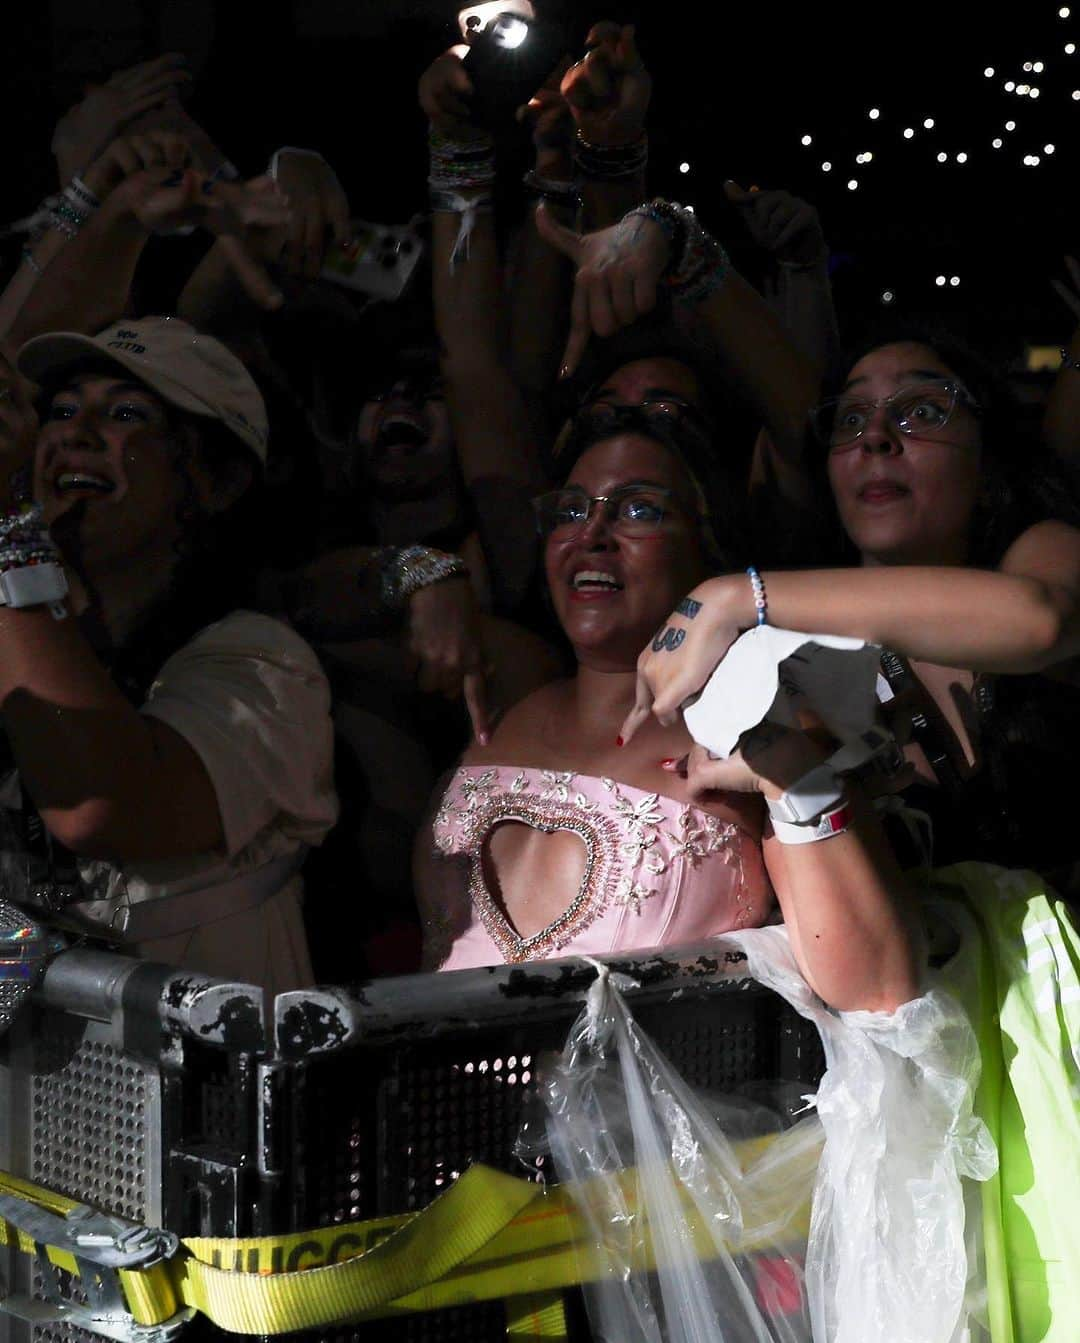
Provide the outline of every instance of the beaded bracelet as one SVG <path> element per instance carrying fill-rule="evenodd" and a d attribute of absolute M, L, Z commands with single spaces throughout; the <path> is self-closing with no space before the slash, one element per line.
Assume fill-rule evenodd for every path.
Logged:
<path fill-rule="evenodd" d="M 633 208 L 623 219 L 636 215 L 652 220 L 664 231 L 670 250 L 663 277 L 674 298 L 688 302 L 698 302 L 721 286 L 730 270 L 730 261 L 725 250 L 701 225 L 691 208 L 658 198 Z"/>
<path fill-rule="evenodd" d="M 765 585 L 756 567 L 748 566 L 746 571 L 751 583 L 756 613 L 756 625 L 760 627 L 768 623 L 768 606 Z"/>
<path fill-rule="evenodd" d="M 574 149 L 575 162 L 582 175 L 589 178 L 604 180 L 626 177 L 644 170 L 648 160 L 648 139 L 644 134 L 636 141 L 628 144 L 608 146 L 600 145 L 586 141 L 578 130 L 575 138 Z"/>
<path fill-rule="evenodd" d="M 490 136 L 484 135 L 469 141 L 453 141 L 433 128 L 429 133 L 429 150 L 430 158 L 428 184 L 432 189 L 453 191 L 465 188 L 492 186 L 495 180 L 494 143 Z"/>
<path fill-rule="evenodd" d="M 63 195 L 75 209 L 84 211 L 88 214 L 99 208 L 101 203 L 97 196 L 78 175 L 75 175 L 64 189 Z"/>
<path fill-rule="evenodd" d="M 1063 346 L 1060 349 L 1061 362 L 1060 367 L 1067 370 L 1080 371 L 1080 361 L 1072 357 L 1069 352 L 1068 347 Z"/>

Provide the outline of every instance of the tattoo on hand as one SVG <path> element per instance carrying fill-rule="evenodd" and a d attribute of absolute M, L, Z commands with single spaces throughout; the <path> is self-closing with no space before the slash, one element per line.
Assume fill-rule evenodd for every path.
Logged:
<path fill-rule="evenodd" d="M 668 627 L 653 639 L 651 646 L 654 652 L 675 651 L 681 646 L 686 636 L 686 630 Z"/>
<path fill-rule="evenodd" d="M 689 619 L 694 619 L 701 609 L 702 603 L 690 597 L 684 597 L 677 605 L 675 609 L 676 613 L 683 615 Z"/>

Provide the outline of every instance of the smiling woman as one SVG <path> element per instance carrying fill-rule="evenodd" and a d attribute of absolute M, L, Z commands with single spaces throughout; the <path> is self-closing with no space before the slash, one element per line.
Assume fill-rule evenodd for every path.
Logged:
<path fill-rule="evenodd" d="M 782 854 L 775 836 L 762 841 L 764 813 L 760 794 L 775 796 L 824 757 L 803 733 L 791 732 L 717 785 L 700 786 L 696 768 L 679 768 L 693 746 L 682 720 L 651 721 L 624 747 L 618 729 L 633 704 L 637 658 L 647 644 L 664 657 L 682 641 L 664 615 L 676 606 L 688 622 L 697 612 L 682 596 L 710 570 L 710 556 L 735 561 L 741 547 L 733 524 L 719 529 L 716 519 L 737 508 L 738 486 L 705 492 L 696 467 L 700 448 L 693 428 L 626 409 L 614 430 L 583 427 L 570 440 L 577 459 L 563 487 L 536 500 L 550 601 L 577 658 L 576 676 L 541 688 L 510 711 L 485 746 L 471 745 L 440 801 L 432 825 L 418 838 L 417 875 L 430 966 L 447 969 L 576 953 L 597 954 L 690 942 L 775 919 L 778 898 L 808 979 L 828 1001 L 841 1006 L 894 1006 L 917 993 L 916 955 L 900 904 L 901 879 L 858 803 L 826 846 L 806 845 Z M 800 884 L 801 914 L 789 898 L 796 876 Z"/>
<path fill-rule="evenodd" d="M 33 339 L 19 354 L 19 368 L 44 386 L 33 466 L 34 510 L 8 514 L 8 530 L 38 517 L 42 544 L 64 564 L 71 590 L 67 619 L 54 619 L 34 601 L 0 612 L 6 656 L 0 689 L 4 727 L 17 772 L 4 796 L 39 814 L 45 827 L 16 823 L 33 853 L 4 853 L 4 879 L 24 878 L 15 898 L 59 908 L 62 922 L 133 947 L 142 956 L 279 990 L 311 982 L 301 915 L 300 865 L 307 846 L 318 842 L 334 822 L 328 687 L 312 651 L 285 625 L 244 609 L 256 554 L 257 484 L 265 462 L 267 429 L 262 400 L 246 369 L 220 343 L 173 319 L 150 318 L 116 325 L 93 338 L 61 333 Z M 6 434 L 7 467 L 19 467 L 33 447 L 33 435 Z M 15 370 L 7 369 L 8 385 L 20 386 Z"/>

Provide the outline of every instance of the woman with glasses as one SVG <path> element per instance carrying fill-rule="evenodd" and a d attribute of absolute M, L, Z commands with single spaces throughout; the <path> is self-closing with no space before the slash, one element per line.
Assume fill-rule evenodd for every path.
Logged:
<path fill-rule="evenodd" d="M 535 500 L 550 599 L 578 663 L 575 675 L 535 691 L 506 714 L 486 745 L 472 744 L 443 794 L 430 829 L 419 838 L 417 876 L 430 967 L 444 969 L 685 943 L 775 919 L 777 898 L 810 982 L 837 1007 L 893 1007 L 919 992 L 914 945 L 903 915 L 904 883 L 862 803 L 845 793 L 834 800 L 835 830 L 825 845 L 763 838 L 764 797 L 774 799 L 824 759 L 820 747 L 799 731 L 758 738 L 748 750 L 753 762 L 722 791 L 699 791 L 677 767 L 692 745 L 683 723 L 650 722 L 625 746 L 618 733 L 634 698 L 636 665 L 641 648 L 679 646 L 663 616 L 710 570 L 730 568 L 739 549 L 739 487 L 716 476 L 716 460 L 698 435 L 640 408 L 621 407 L 617 422 L 597 431 L 586 418 L 566 447 L 572 466 L 563 486 Z M 799 905 L 789 899 L 797 879 Z"/>
<path fill-rule="evenodd" d="M 934 813 L 934 862 L 978 858 L 1059 870 L 1075 859 L 1068 797 L 1045 786 L 1055 758 L 1075 736 L 1080 700 L 1069 685 L 1069 662 L 1080 650 L 1080 532 L 1072 524 L 1077 512 L 1057 480 L 1049 456 L 1013 438 L 1000 392 L 979 362 L 962 350 L 911 340 L 874 348 L 854 365 L 839 394 L 819 405 L 811 416 L 843 536 L 857 568 L 764 574 L 769 622 L 782 627 L 865 638 L 889 650 L 883 662 L 911 774 L 919 788 L 919 809 Z M 640 669 L 637 705 L 625 728 L 629 737 L 651 712 L 666 718 L 699 689 L 738 634 L 756 622 L 751 586 L 742 575 L 711 579 L 690 595 L 703 607 L 692 625 L 676 612 L 671 621 L 685 639 L 671 657 L 646 650 Z"/>

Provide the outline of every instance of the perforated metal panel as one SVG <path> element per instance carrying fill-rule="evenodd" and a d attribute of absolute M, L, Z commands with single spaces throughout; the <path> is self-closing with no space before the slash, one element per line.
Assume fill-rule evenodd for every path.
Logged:
<path fill-rule="evenodd" d="M 34 1041 L 35 1062 L 30 1101 L 30 1124 L 33 1137 L 30 1179 L 111 1212 L 151 1225 L 161 1224 L 160 1184 L 160 1082 L 157 1071 L 122 1053 L 110 1042 L 111 1030 L 107 1026 L 53 1013 L 40 1019 Z"/>

